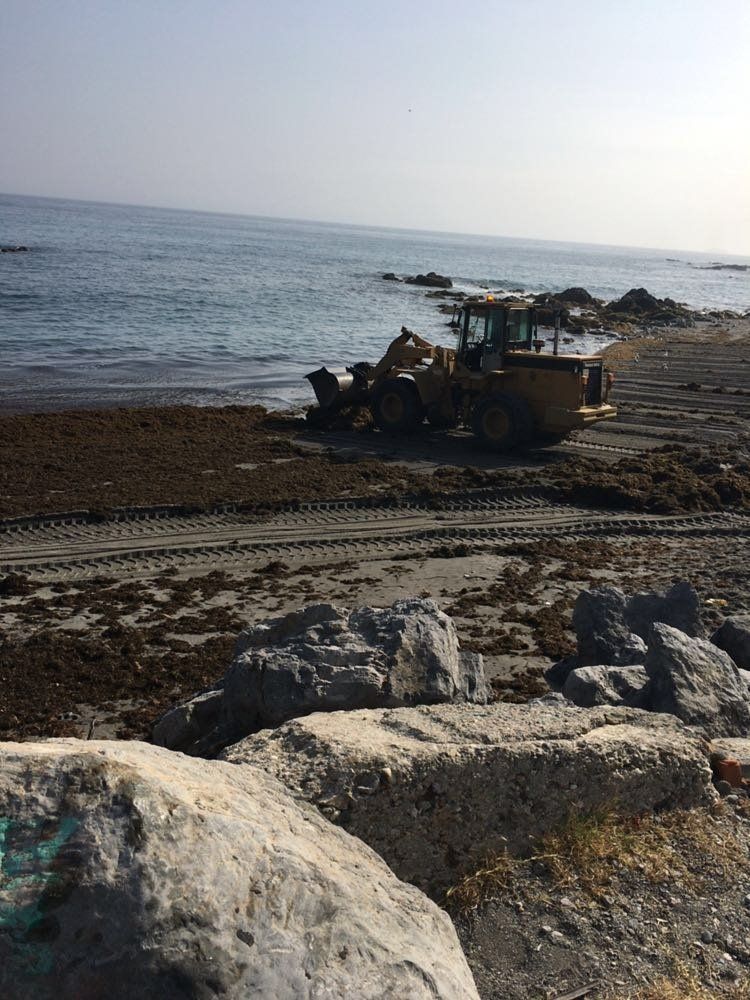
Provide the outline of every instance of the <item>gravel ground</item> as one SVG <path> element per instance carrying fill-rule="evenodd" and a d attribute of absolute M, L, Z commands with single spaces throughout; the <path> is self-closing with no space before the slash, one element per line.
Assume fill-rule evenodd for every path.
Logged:
<path fill-rule="evenodd" d="M 494 874 L 483 873 L 460 886 L 450 908 L 483 1000 L 544 1000 L 596 982 L 592 998 L 670 997 L 700 1000 L 707 997 L 750 997 L 750 852 L 748 799 L 739 804 L 720 804 L 714 813 L 699 811 L 615 822 L 608 818 L 572 823 L 566 832 L 537 846 L 537 861 L 496 861 Z"/>

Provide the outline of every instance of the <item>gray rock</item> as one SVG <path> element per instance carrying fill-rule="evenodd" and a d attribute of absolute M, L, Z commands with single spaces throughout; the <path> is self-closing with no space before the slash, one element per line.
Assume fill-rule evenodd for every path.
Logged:
<path fill-rule="evenodd" d="M 625 619 L 626 599 L 622 591 L 613 587 L 604 587 L 599 589 L 581 592 L 575 602 L 572 619 L 578 646 L 578 664 L 582 666 L 606 664 L 611 665 L 628 665 L 644 663 L 646 646 L 643 640 L 632 632 Z"/>
<path fill-rule="evenodd" d="M 577 653 L 563 658 L 562 660 L 556 662 L 544 671 L 544 676 L 548 683 L 554 688 L 562 688 L 571 672 L 581 665 Z"/>
<path fill-rule="evenodd" d="M 220 725 L 223 705 L 223 688 L 213 688 L 199 694 L 189 700 L 171 709 L 157 721 L 153 728 L 152 737 L 154 744 L 182 752 L 189 752 L 198 756 L 211 753 L 215 746 L 221 743 Z"/>
<path fill-rule="evenodd" d="M 616 705 L 625 704 L 634 707 L 645 707 L 645 689 L 649 680 L 644 667 L 639 665 L 617 667 L 598 665 L 577 668 L 569 674 L 562 691 L 563 695 L 578 706 L 589 707 L 600 705 Z"/>
<path fill-rule="evenodd" d="M 692 637 L 696 637 L 702 635 L 701 609 L 699 596 L 689 582 L 679 582 L 663 593 L 657 592 L 638 593 L 628 600 L 625 609 L 625 620 L 629 629 L 644 640 L 648 641 L 651 627 L 654 623 L 659 622 L 673 627 Z"/>
<path fill-rule="evenodd" d="M 710 736 L 741 736 L 750 734 L 750 703 L 745 685 L 734 663 L 728 654 L 708 641 L 690 637 L 668 625 L 657 623 L 652 626 L 645 666 L 649 677 L 650 705 L 654 711 L 672 713 L 687 723 L 705 728 Z"/>
<path fill-rule="evenodd" d="M 238 639 L 235 657 L 219 686 L 223 696 L 195 706 L 193 699 L 166 714 L 154 727 L 154 738 L 159 744 L 191 754 L 210 755 L 222 747 L 264 727 L 276 726 L 292 718 L 315 712 L 460 701 L 486 704 L 488 694 L 481 655 L 461 652 L 454 624 L 431 600 L 413 598 L 399 601 L 386 610 L 365 607 L 350 611 L 327 604 L 314 605 L 245 630 Z"/>
<path fill-rule="evenodd" d="M 531 705 L 543 705 L 561 707 L 559 708 L 571 707 L 571 704 L 561 692 L 556 692 L 550 691 L 538 697 L 530 699 L 526 704 Z"/>
<path fill-rule="evenodd" d="M 136 742 L 59 740 L 38 744 L 3 744 L 0 753 L 0 845 L 3 861 L 0 897 L 0 996 L 52 1000 L 105 997 L 145 1000 L 277 998 L 362 998 L 405 997 L 477 1000 L 478 995 L 450 919 L 415 888 L 401 883 L 372 849 L 331 824 L 257 768 L 201 761 Z"/>
<path fill-rule="evenodd" d="M 750 615 L 729 617 L 711 636 L 711 642 L 729 654 L 737 666 L 743 670 L 750 670 Z"/>
<path fill-rule="evenodd" d="M 408 276 L 403 279 L 405 283 L 429 287 L 451 289 L 453 284 L 449 277 L 438 274 L 433 271 L 431 271 L 426 274 L 418 274 L 415 276 Z"/>
<path fill-rule="evenodd" d="M 445 705 L 310 715 L 253 735 L 224 751 L 224 760 L 253 763 L 281 780 L 296 794 L 328 811 L 332 818 L 372 846 L 399 876 L 438 897 L 461 876 L 497 850 L 526 851 L 530 840 L 560 826 L 572 810 L 587 812 L 615 802 L 633 814 L 659 807 L 688 807 L 716 800 L 704 744 L 676 719 L 624 708 L 579 709 L 569 704 L 498 705 Z"/>

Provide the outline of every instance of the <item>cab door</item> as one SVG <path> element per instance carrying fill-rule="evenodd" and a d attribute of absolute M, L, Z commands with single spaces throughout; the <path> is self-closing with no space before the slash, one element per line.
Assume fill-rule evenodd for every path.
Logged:
<path fill-rule="evenodd" d="M 482 360 L 482 373 L 502 370 L 503 366 L 505 310 L 497 308 L 489 311 L 485 340 L 485 345 Z"/>
<path fill-rule="evenodd" d="M 461 341 L 459 348 L 459 356 L 466 368 L 474 372 L 484 371 L 484 364 L 483 359 L 487 344 L 488 316 L 486 308 L 465 308 L 465 317 Z"/>

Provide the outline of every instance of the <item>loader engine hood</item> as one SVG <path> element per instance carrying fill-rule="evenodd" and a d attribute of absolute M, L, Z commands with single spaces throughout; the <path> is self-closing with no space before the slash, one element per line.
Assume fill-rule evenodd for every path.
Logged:
<path fill-rule="evenodd" d="M 601 356 L 582 355 L 558 355 L 530 352 L 532 351 L 513 351 L 505 354 L 503 360 L 503 367 L 522 367 L 582 373 L 589 367 L 603 365 L 603 360 Z"/>

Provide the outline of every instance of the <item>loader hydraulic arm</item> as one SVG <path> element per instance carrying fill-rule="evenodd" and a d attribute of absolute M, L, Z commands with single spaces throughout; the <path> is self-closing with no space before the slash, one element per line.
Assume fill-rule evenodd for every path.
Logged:
<path fill-rule="evenodd" d="M 400 335 L 391 342 L 384 356 L 371 373 L 371 379 L 375 380 L 394 367 L 412 367 L 428 359 L 435 358 L 438 348 L 403 326 Z M 413 346 L 408 344 L 411 339 Z"/>

